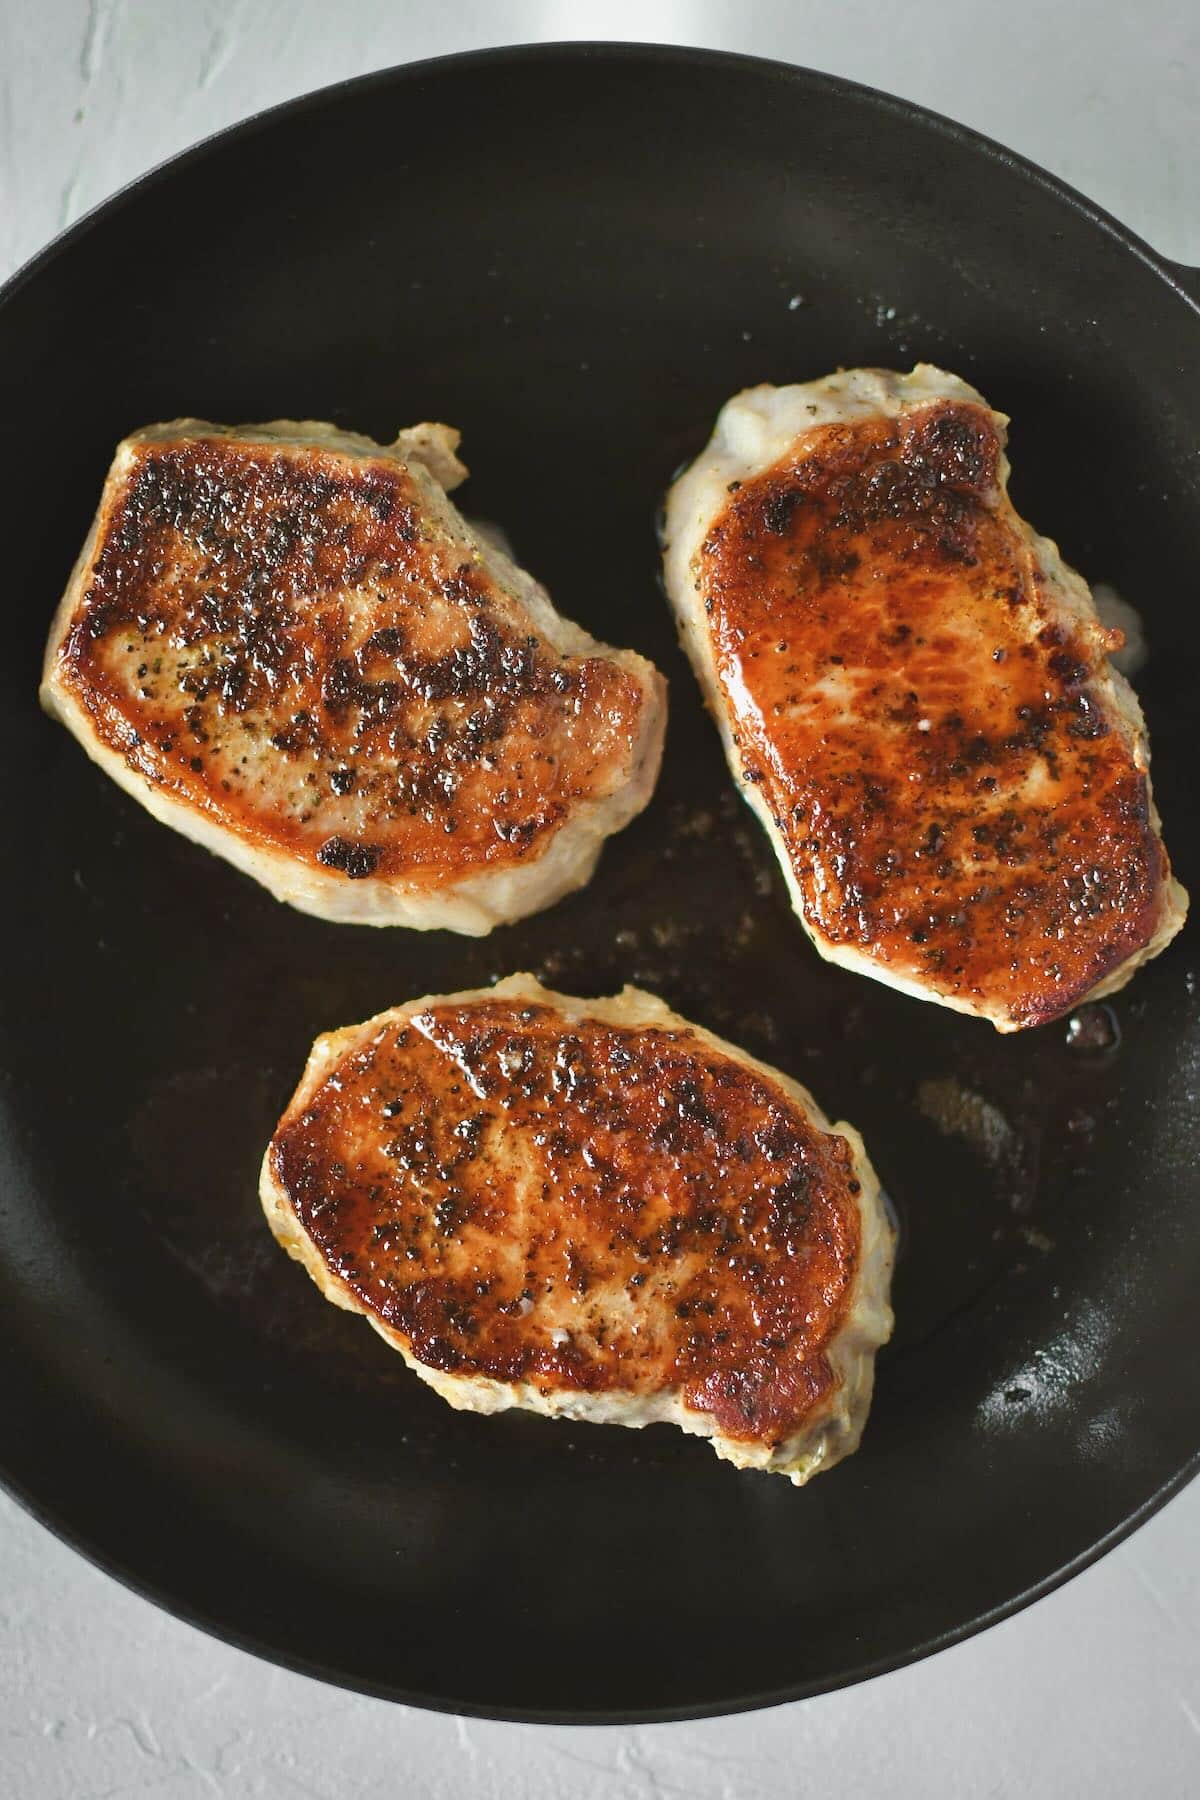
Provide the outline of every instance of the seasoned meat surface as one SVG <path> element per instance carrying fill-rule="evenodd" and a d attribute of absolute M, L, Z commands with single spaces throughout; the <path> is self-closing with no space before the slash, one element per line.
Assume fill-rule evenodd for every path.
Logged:
<path fill-rule="evenodd" d="M 803 1089 L 630 988 L 614 1000 L 574 1000 L 518 975 L 493 989 L 417 1001 L 320 1040 L 264 1160 L 262 1194 L 271 1228 L 335 1302 L 361 1312 L 454 1405 L 488 1412 L 510 1405 L 634 1425 L 664 1418 L 710 1439 L 723 1457 L 804 1478 L 856 1447 L 869 1402 L 874 1348 L 886 1338 L 892 1239 L 862 1142 L 849 1126 L 832 1127 Z"/>
<path fill-rule="evenodd" d="M 609 650 L 557 615 L 537 585 L 459 515 L 444 491 L 466 473 L 453 454 L 457 436 L 443 427 L 416 427 L 387 448 L 319 424 L 226 429 L 190 420 L 140 432 L 119 447 L 94 528 L 51 634 L 42 697 L 99 762 L 158 816 L 224 855 L 290 902 L 329 918 L 479 931 L 547 904 L 588 877 L 603 839 L 647 803 L 660 759 L 665 689 L 655 670 L 636 654 Z"/>
<path fill-rule="evenodd" d="M 1004 1031 L 1043 1022 L 1120 985 L 1179 930 L 1187 900 L 1171 874 L 1151 796 L 1145 728 L 1133 691 L 1107 660 L 1123 639 L 1100 624 L 1085 583 L 1016 515 L 1006 494 L 1005 420 L 959 379 L 923 366 L 906 378 L 863 369 L 794 388 L 751 390 L 727 404 L 708 449 L 671 489 L 665 524 L 666 581 L 688 650 L 722 729 L 732 770 L 772 836 L 803 923 L 822 954 L 919 996 L 986 1017 Z"/>

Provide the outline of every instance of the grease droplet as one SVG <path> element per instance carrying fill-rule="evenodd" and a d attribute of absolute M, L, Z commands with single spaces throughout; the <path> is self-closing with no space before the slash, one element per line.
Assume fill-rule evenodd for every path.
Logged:
<path fill-rule="evenodd" d="M 1120 1046 L 1121 1034 L 1117 1016 L 1107 1004 L 1094 1003 L 1081 1007 L 1067 1021 L 1066 1040 L 1068 1048 L 1082 1054 L 1097 1055 L 1114 1051 Z"/>

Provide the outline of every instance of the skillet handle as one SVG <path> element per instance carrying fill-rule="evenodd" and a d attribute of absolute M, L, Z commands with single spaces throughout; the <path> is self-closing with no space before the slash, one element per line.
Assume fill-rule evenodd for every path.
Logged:
<path fill-rule="evenodd" d="M 1186 264 L 1172 263 L 1171 267 L 1177 282 L 1184 291 L 1196 304 L 1200 306 L 1200 269 Z"/>

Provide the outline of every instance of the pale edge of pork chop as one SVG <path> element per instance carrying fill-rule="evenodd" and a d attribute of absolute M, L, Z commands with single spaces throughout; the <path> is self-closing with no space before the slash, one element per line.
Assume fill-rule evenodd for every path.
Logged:
<path fill-rule="evenodd" d="M 390 446 L 319 421 L 279 421 L 231 428 L 187 417 L 146 427 L 120 443 L 96 515 L 51 626 L 39 695 L 44 710 L 65 725 L 93 761 L 156 819 L 250 875 L 278 899 L 312 915 L 337 923 L 451 930 L 474 937 L 548 907 L 590 881 L 605 840 L 626 826 L 650 802 L 661 762 L 666 716 L 666 683 L 653 665 L 634 652 L 606 646 L 558 612 L 543 587 L 507 555 L 495 528 L 473 526 L 447 497 L 468 475 L 456 454 L 460 432 L 440 423 L 422 423 L 402 431 Z M 133 460 L 132 446 L 189 436 L 269 444 L 283 451 L 316 449 L 353 459 L 392 460 L 404 466 L 420 488 L 422 505 L 440 531 L 481 562 L 490 577 L 553 649 L 570 656 L 603 656 L 630 671 L 648 698 L 629 781 L 608 799 L 580 803 L 539 856 L 514 868 L 478 872 L 432 889 L 373 879 L 350 882 L 269 845 L 244 842 L 230 827 L 157 789 L 95 735 L 85 709 L 56 678 L 55 659 L 86 589 L 109 506 Z"/>
<path fill-rule="evenodd" d="M 490 1414 L 516 1407 L 543 1415 L 638 1428 L 661 1421 L 708 1440 L 718 1456 L 738 1466 L 784 1474 L 798 1487 L 858 1449 L 872 1399 L 875 1351 L 889 1340 L 894 1322 L 889 1300 L 895 1241 L 878 1180 L 858 1131 L 845 1122 L 831 1124 L 810 1093 L 795 1080 L 678 1015 L 655 996 L 629 985 L 613 997 L 583 1000 L 546 989 L 530 974 L 514 974 L 491 987 L 447 995 L 427 995 L 316 1040 L 298 1087 L 276 1130 L 303 1113 L 335 1065 L 388 1024 L 399 1024 L 433 1005 L 466 1005 L 506 998 L 549 1007 L 562 1015 L 565 1027 L 588 1020 L 625 1028 L 649 1027 L 689 1033 L 696 1041 L 756 1072 L 806 1112 L 818 1129 L 844 1137 L 851 1146 L 860 1193 L 860 1255 L 843 1324 L 824 1351 L 835 1378 L 829 1393 L 797 1433 L 776 1446 L 754 1445 L 723 1436 L 710 1415 L 685 1407 L 676 1389 L 639 1396 L 554 1390 L 545 1395 L 530 1381 L 508 1384 L 482 1376 L 458 1377 L 426 1366 L 414 1357 L 405 1338 L 373 1314 L 328 1266 L 302 1227 L 273 1172 L 269 1147 L 261 1165 L 260 1198 L 270 1228 L 281 1246 L 306 1269 L 326 1299 L 345 1310 L 363 1314 L 379 1335 L 403 1356 L 409 1367 L 455 1409 Z"/>
<path fill-rule="evenodd" d="M 723 742 L 727 762 L 744 799 L 756 813 L 776 853 L 796 914 L 821 957 L 915 997 L 990 1020 L 1001 1033 L 1021 1028 L 998 1010 L 931 990 L 934 984 L 918 983 L 890 972 L 854 947 L 831 945 L 810 929 L 785 842 L 775 827 L 768 802 L 757 785 L 745 780 L 742 759 L 720 683 L 703 608 L 696 591 L 695 563 L 709 528 L 727 506 L 729 483 L 746 483 L 773 466 L 811 429 L 875 417 L 891 417 L 942 399 L 988 407 L 979 392 L 958 377 L 929 364 L 918 364 L 908 376 L 877 369 L 849 369 L 809 383 L 777 387 L 767 384 L 742 391 L 722 407 L 708 446 L 669 489 L 663 523 L 664 580 L 681 638 Z M 1034 531 L 1014 510 L 1011 521 L 1023 532 L 1049 599 L 1066 618 L 1097 625 L 1100 620 L 1087 581 L 1063 561 L 1056 543 Z M 1127 679 L 1106 662 L 1090 683 L 1110 721 L 1131 746 L 1135 766 L 1146 775 L 1152 830 L 1162 835 L 1150 783 L 1148 735 L 1138 698 Z M 1080 999 L 1079 1004 L 1112 994 L 1126 985 L 1139 967 L 1162 951 L 1182 927 L 1189 906 L 1186 891 L 1173 876 L 1166 885 L 1158 926 L 1149 941 Z M 1009 465 L 1002 453 L 999 474 L 1000 492 L 1006 496 Z M 1008 418 L 988 408 L 1002 435 Z"/>

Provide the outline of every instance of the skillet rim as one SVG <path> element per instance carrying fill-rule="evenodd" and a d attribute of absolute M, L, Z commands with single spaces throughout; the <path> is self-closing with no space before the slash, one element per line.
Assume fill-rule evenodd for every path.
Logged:
<path fill-rule="evenodd" d="M 60 254 L 107 215 L 154 187 L 181 166 L 188 165 L 238 135 L 251 136 L 284 112 L 299 116 L 329 100 L 462 64 L 547 60 L 564 54 L 585 60 L 605 54 L 627 62 L 644 56 L 653 61 L 740 68 L 786 77 L 845 98 L 867 102 L 935 132 L 1028 178 L 1130 251 L 1200 315 L 1200 267 L 1170 259 L 1100 205 L 1039 164 L 981 132 L 932 109 L 847 77 L 754 54 L 687 45 L 592 39 L 586 40 L 540 40 L 462 51 L 392 65 L 321 86 L 259 110 L 202 137 L 123 183 L 33 253 L 0 286 L 0 309 Z"/>
<path fill-rule="evenodd" d="M 984 134 L 921 105 L 844 77 L 766 57 L 704 47 L 618 40 L 555 40 L 479 48 L 393 65 L 327 84 L 253 113 L 202 138 L 125 183 L 50 240 L 0 285 L 0 331 L 6 305 L 76 242 L 129 203 L 235 138 L 251 139 L 279 116 L 301 117 L 323 105 L 465 65 L 469 67 L 607 58 L 617 62 L 722 68 L 730 73 L 753 72 L 891 114 L 951 141 L 957 148 L 1012 170 L 1091 225 L 1159 277 L 1200 320 L 1200 270 L 1165 257 L 1106 210 L 1039 165 Z M 827 1677 L 698 1705 L 594 1710 L 487 1706 L 359 1677 L 229 1625 L 200 1608 L 183 1602 L 94 1541 L 4 1466 L 0 1449 L 0 1488 L 57 1539 L 138 1596 L 210 1636 L 272 1664 L 349 1691 L 443 1714 L 522 1724 L 635 1725 L 687 1721 L 745 1713 L 838 1691 L 911 1665 L 984 1632 L 1061 1587 L 1129 1537 L 1200 1473 L 1200 1442 L 1190 1458 L 1111 1531 L 1038 1582 L 986 1612 L 893 1655 L 868 1660 Z"/>

